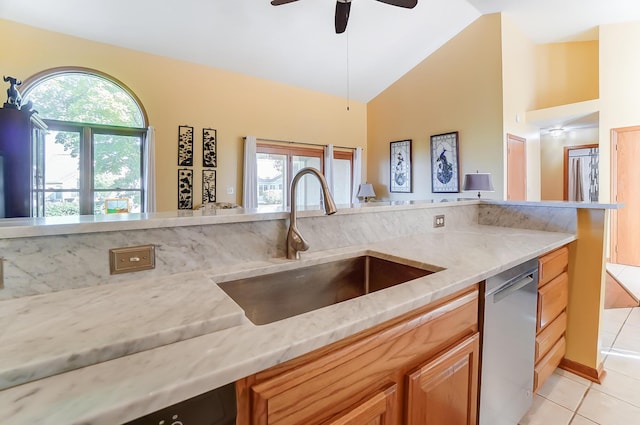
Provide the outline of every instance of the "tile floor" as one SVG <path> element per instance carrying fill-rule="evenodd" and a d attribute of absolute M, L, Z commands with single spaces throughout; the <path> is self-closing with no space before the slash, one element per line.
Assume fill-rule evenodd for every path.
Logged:
<path fill-rule="evenodd" d="M 602 326 L 602 339 L 604 366 L 606 373 L 603 382 L 599 385 L 560 369 L 556 370 L 534 398 L 533 406 L 519 425 L 640 425 L 640 307 L 604 310 L 604 318 Z"/>
<path fill-rule="evenodd" d="M 607 263 L 606 268 L 620 283 L 624 285 L 626 289 L 634 295 L 636 299 L 640 299 L 640 267 L 631 266 L 611 263 Z"/>

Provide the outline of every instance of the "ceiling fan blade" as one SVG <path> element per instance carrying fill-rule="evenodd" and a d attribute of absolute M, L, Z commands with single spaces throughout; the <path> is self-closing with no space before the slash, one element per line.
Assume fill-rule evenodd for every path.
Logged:
<path fill-rule="evenodd" d="M 271 5 L 276 6 L 286 4 L 297 1 L 298 0 L 272 0 L 271 3 Z"/>
<path fill-rule="evenodd" d="M 343 33 L 346 29 L 348 21 L 351 4 L 351 0 L 337 0 L 336 4 L 335 21 L 335 29 L 337 34 Z"/>
<path fill-rule="evenodd" d="M 417 0 L 377 0 L 377 1 L 391 5 L 410 9 L 415 7 L 417 4 Z"/>

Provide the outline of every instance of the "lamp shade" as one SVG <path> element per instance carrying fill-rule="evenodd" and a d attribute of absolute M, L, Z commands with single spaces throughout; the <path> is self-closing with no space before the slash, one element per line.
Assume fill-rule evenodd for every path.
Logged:
<path fill-rule="evenodd" d="M 473 173 L 471 174 L 466 174 L 464 180 L 463 186 L 463 190 L 468 191 L 478 191 L 478 198 L 480 198 L 480 191 L 490 192 L 494 192 L 494 188 L 491 179 L 491 173 Z"/>
<path fill-rule="evenodd" d="M 360 184 L 358 192 L 357 197 L 366 197 L 364 198 L 371 197 L 375 197 L 375 193 L 372 184 L 366 183 L 362 184 Z"/>

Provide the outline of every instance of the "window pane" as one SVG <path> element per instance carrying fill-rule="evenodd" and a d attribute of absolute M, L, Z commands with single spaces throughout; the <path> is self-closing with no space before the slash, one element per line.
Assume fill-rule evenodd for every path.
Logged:
<path fill-rule="evenodd" d="M 106 214 L 105 205 L 105 201 L 108 199 L 128 200 L 129 212 L 134 213 L 141 213 L 141 191 L 96 191 L 94 194 L 94 214 L 99 215 Z M 119 204 L 125 203 L 124 201 Z"/>
<path fill-rule="evenodd" d="M 45 136 L 45 189 L 79 189 L 80 175 L 80 132 L 58 131 L 52 130 Z"/>
<path fill-rule="evenodd" d="M 280 154 L 257 153 L 258 183 L 258 205 L 263 206 L 268 205 L 285 207 L 286 203 L 286 195 L 287 179 L 286 172 L 287 156 Z"/>
<path fill-rule="evenodd" d="M 314 208 L 319 208 L 321 200 L 321 187 L 317 178 L 311 175 L 306 175 L 301 178 L 297 186 L 296 201 L 296 206 L 300 209 L 313 207 Z M 293 155 L 293 169 L 294 175 L 303 168 L 308 167 L 312 167 L 322 171 L 320 157 L 302 156 Z"/>
<path fill-rule="evenodd" d="M 134 136 L 126 136 L 103 134 L 94 134 L 94 189 L 141 189 L 141 138 Z"/>
<path fill-rule="evenodd" d="M 140 127 L 144 126 L 142 113 L 135 100 L 122 88 L 113 82 L 100 76 L 79 72 L 70 72 L 54 75 L 38 83 L 25 94 L 25 98 L 32 101 L 36 110 L 43 119 L 123 126 L 128 127 Z"/>
<path fill-rule="evenodd" d="M 351 204 L 351 161 L 342 159 L 334 159 L 333 164 L 334 169 L 333 172 L 333 191 L 334 201 L 339 205 L 347 205 Z"/>
<path fill-rule="evenodd" d="M 64 216 L 79 215 L 80 210 L 79 203 L 79 191 L 70 191 L 66 192 L 60 191 L 45 191 L 45 216 L 49 217 L 54 216 Z"/>

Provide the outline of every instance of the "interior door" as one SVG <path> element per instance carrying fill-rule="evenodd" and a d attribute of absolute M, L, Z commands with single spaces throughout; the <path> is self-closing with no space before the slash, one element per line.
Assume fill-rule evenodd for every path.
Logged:
<path fill-rule="evenodd" d="M 624 208 L 613 210 L 611 224 L 612 228 L 611 235 L 612 246 L 611 251 L 612 262 L 629 265 L 640 266 L 640 220 L 637 219 L 640 214 L 640 168 L 637 164 L 640 159 L 640 126 L 612 130 L 612 201 L 624 204 Z"/>
<path fill-rule="evenodd" d="M 526 139 L 509 134 L 507 134 L 507 200 L 526 200 Z"/>

